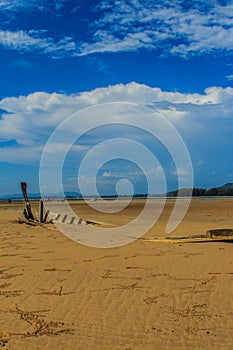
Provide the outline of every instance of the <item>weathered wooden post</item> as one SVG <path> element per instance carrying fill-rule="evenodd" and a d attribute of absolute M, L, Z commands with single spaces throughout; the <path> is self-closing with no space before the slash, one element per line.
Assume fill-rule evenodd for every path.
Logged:
<path fill-rule="evenodd" d="M 21 182 L 21 187 L 25 203 L 26 209 L 26 215 L 28 219 L 33 220 L 34 220 L 34 218 L 31 208 L 28 198 L 27 191 L 27 183 L 25 182 Z"/>
<path fill-rule="evenodd" d="M 49 214 L 49 210 L 46 210 L 45 215 L 43 219 L 44 224 L 45 223 L 47 219 Z"/>
<path fill-rule="evenodd" d="M 43 201 L 44 200 L 40 199 L 39 206 L 39 222 L 42 223 L 44 222 L 44 206 Z"/>

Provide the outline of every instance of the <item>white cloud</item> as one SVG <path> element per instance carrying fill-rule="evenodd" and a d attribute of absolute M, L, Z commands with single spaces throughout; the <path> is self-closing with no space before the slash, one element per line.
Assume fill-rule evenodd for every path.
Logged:
<path fill-rule="evenodd" d="M 180 168 L 176 170 L 175 169 L 174 174 L 177 175 L 181 176 L 188 175 L 188 172 L 184 169 Z"/>
<path fill-rule="evenodd" d="M 109 177 L 113 178 L 114 177 L 119 178 L 127 176 L 124 174 L 114 173 L 111 171 L 106 171 L 101 175 L 104 177 Z M 126 175 L 129 176 L 129 174 Z"/>
<path fill-rule="evenodd" d="M 233 81 L 233 74 L 231 75 L 226 76 L 227 79 L 231 81 L 232 79 Z"/>
<path fill-rule="evenodd" d="M 1 0 L 0 3 L 0 10 L 3 11 L 16 11 L 20 9 L 31 8 L 33 8 L 37 4 L 40 6 L 41 3 L 44 3 L 44 0 L 40 1 L 41 0 L 36 1 L 38 0 Z"/>
<path fill-rule="evenodd" d="M 26 11 L 30 10 L 37 11 L 48 11 L 52 7 L 58 10 L 65 5 L 63 4 L 68 0 L 50 0 L 48 5 L 48 0 L 0 0 L 0 11 L 8 15 L 13 12 L 13 13 L 21 11 Z"/>
<path fill-rule="evenodd" d="M 13 31 L 0 30 L 0 45 L 8 49 L 15 50 L 22 52 L 34 52 L 50 54 L 54 57 L 61 57 L 68 54 L 72 54 L 76 49 L 75 43 L 73 42 L 71 37 L 65 37 L 58 41 L 55 41 L 51 38 L 45 36 L 45 31 L 32 31 L 32 30 L 28 32 L 24 31 L 19 31 L 11 32 Z"/>
<path fill-rule="evenodd" d="M 221 87 L 212 87 L 205 89 L 204 94 L 192 93 L 185 94 L 185 93 L 163 91 L 159 88 L 152 88 L 146 85 L 134 82 L 125 85 L 123 84 L 112 85 L 107 88 L 98 88 L 90 92 L 84 92 L 78 97 L 84 104 L 93 104 L 117 101 L 127 101 L 144 105 L 152 105 L 159 102 L 168 102 L 174 104 L 185 104 L 204 105 L 220 103 L 223 99 L 227 99 L 231 100 L 232 98 L 233 89 L 229 87 L 225 89 Z"/>
<path fill-rule="evenodd" d="M 143 48 L 152 49 L 154 46 L 153 36 L 152 38 L 147 32 L 135 33 L 131 33 L 127 34 L 124 38 L 120 38 L 116 37 L 111 34 L 104 31 L 99 31 L 94 34 L 94 38 L 95 42 L 93 43 L 83 43 L 80 47 L 80 52 L 81 53 L 77 52 L 77 56 L 83 56 L 94 53 L 112 52 L 131 51 L 135 51 L 138 49 Z"/>
<path fill-rule="evenodd" d="M 179 129 L 177 130 L 182 130 L 182 135 L 190 139 L 194 136 L 195 130 L 213 130 L 211 126 L 212 121 L 220 123 L 217 125 L 224 125 L 222 121 L 233 117 L 233 88 L 211 87 L 205 90 L 203 94 L 194 93 L 190 94 L 163 91 L 159 88 L 154 88 L 134 82 L 126 85 L 119 84 L 105 88 L 100 88 L 89 92 L 67 95 L 55 93 L 36 92 L 27 96 L 11 97 L 5 98 L 0 101 L 0 109 L 4 111 L 0 119 L 0 140 L 16 140 L 17 144 L 9 147 L 5 146 L 4 150 L 1 154 L 0 161 L 25 162 L 38 161 L 44 146 L 47 140 L 51 134 L 59 124 L 72 114 L 92 105 L 118 101 L 129 102 L 149 107 L 154 110 L 159 111 Z M 96 137 L 101 139 L 101 133 L 94 136 L 91 135 L 86 143 L 73 146 L 73 151 L 77 152 L 85 152 L 93 142 L 96 142 Z M 77 132 L 77 134 L 82 131 L 82 125 L 77 124 L 74 130 L 67 130 L 67 139 L 64 139 L 62 145 L 54 145 L 53 153 L 59 151 L 59 147 L 66 147 L 70 132 Z M 112 131 L 111 138 L 120 137 Z M 137 139 L 137 132 L 134 131 L 134 135 Z M 214 142 L 214 140 L 210 140 L 207 142 Z M 96 118 L 101 117 L 96 114 Z M 111 114 L 111 105 L 109 111 Z"/>
<path fill-rule="evenodd" d="M 179 0 L 158 2 L 127 0 L 119 0 L 111 2 L 102 1 L 100 8 L 105 11 L 100 19 L 96 22 L 96 30 L 93 34 L 92 41 L 82 45 L 82 55 L 100 52 L 135 51 L 141 48 L 152 49 L 162 49 L 166 53 L 170 52 L 177 55 L 187 56 L 216 51 L 227 51 L 232 52 L 233 44 L 233 5 L 230 1 L 220 5 L 215 1 L 195 1 L 189 6 Z"/>
<path fill-rule="evenodd" d="M 42 31 L 20 30 L 14 31 L 6 30 L 7 26 L 0 33 L 0 44 L 8 49 L 46 54 L 56 58 L 67 56 L 83 56 L 95 53 L 136 51 L 141 49 L 152 50 L 160 50 L 164 55 L 169 54 L 187 57 L 195 55 L 227 52 L 229 54 L 233 54 L 233 6 L 232 1 L 221 2 L 213 0 L 206 1 L 196 0 L 189 2 L 177 0 L 171 1 L 127 0 L 116 0 L 103 1 L 91 8 L 95 10 L 95 21 L 92 12 L 89 30 L 83 39 L 80 32 L 68 32 L 62 39 L 55 39 L 52 35 Z M 49 2 L 45 0 L 4 0 L 0 1 L 0 13 L 6 17 L 19 15 L 21 11 L 26 12 L 29 16 L 32 11 L 39 11 L 47 13 L 54 13 L 54 19 L 58 14 L 63 21 L 61 9 L 68 0 L 54 0 Z M 80 21 L 79 12 L 83 10 L 80 3 L 77 13 L 71 10 L 73 20 Z M 89 14 L 85 11 L 86 19 L 89 20 Z"/>

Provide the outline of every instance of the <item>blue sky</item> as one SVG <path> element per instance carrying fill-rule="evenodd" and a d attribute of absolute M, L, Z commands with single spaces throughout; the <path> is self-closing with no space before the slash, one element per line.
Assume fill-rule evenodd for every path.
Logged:
<path fill-rule="evenodd" d="M 191 156 L 194 172 L 194 185 L 207 188 L 233 181 L 232 157 L 233 104 L 233 1 L 222 0 L 200 1 L 182 1 L 120 0 L 116 1 L 22 0 L 0 0 L 0 159 L 0 194 L 19 193 L 19 181 L 28 180 L 32 192 L 38 192 L 38 176 L 40 159 L 45 145 L 52 132 L 72 113 L 101 103 L 122 102 L 136 103 L 162 113 L 175 127 L 183 138 Z M 169 154 L 158 142 L 141 131 L 112 127 L 91 132 L 81 138 L 75 154 L 70 152 L 64 165 L 64 189 L 69 190 L 78 190 L 76 179 L 80 161 L 93 146 L 110 138 L 128 137 L 141 142 L 157 156 L 163 168 L 167 181 L 168 190 L 177 187 L 176 170 Z M 147 190 L 145 179 L 137 166 L 124 160 L 117 160 L 104 165 L 98 174 L 98 188 L 102 194 L 114 193 L 117 179 L 129 179 L 135 187 L 135 192 L 143 192 Z M 89 192 L 88 173 L 86 187 Z"/>

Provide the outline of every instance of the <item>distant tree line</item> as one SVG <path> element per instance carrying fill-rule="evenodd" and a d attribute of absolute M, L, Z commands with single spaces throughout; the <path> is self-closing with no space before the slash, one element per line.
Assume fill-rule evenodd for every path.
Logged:
<path fill-rule="evenodd" d="M 203 188 L 193 188 L 192 190 L 188 188 L 181 189 L 179 192 L 180 195 L 186 197 L 184 196 L 189 196 L 191 191 L 192 191 L 192 196 L 196 197 L 201 196 L 233 196 L 233 188 L 225 188 L 219 187 L 217 188 L 212 188 L 207 190 Z M 176 197 L 178 193 L 178 190 L 176 190 L 172 192 L 172 196 Z"/>

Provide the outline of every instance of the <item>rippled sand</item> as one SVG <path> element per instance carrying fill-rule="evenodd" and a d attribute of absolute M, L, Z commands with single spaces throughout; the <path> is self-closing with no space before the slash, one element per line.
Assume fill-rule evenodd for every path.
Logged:
<path fill-rule="evenodd" d="M 52 225 L 47 228 L 16 223 L 23 210 L 23 203 L 0 203 L 0 347 L 10 350 L 49 349 L 69 350 L 74 349 L 128 350 L 181 349 L 232 349 L 233 313 L 232 309 L 233 281 L 233 243 L 195 243 L 179 244 L 147 242 L 140 239 L 122 247 L 99 249 L 78 244 L 62 234 Z M 176 236 L 188 236 L 196 234 L 203 234 L 210 229 L 233 228 L 233 199 L 205 199 L 193 199 L 188 212 L 181 224 L 169 235 Z M 144 200 L 136 200 L 125 209 L 117 213 L 107 214 L 99 213 L 90 208 L 82 202 L 72 202 L 73 209 L 82 219 L 109 222 L 117 226 L 126 224 L 139 215 L 144 205 Z M 159 221 L 143 236 L 149 238 L 166 236 L 165 228 L 175 201 L 171 199 L 167 203 Z M 151 200 L 151 216 L 157 210 L 158 202 Z M 37 211 L 38 203 L 33 203 L 33 211 Z M 111 202 L 112 207 L 119 205 Z"/>

